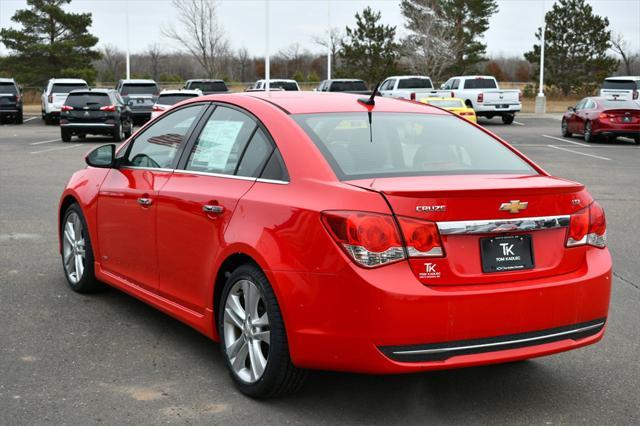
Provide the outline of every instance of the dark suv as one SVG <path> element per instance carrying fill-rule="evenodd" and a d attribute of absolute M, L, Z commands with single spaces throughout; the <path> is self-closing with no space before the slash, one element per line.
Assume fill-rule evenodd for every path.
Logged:
<path fill-rule="evenodd" d="M 12 78 L 0 78 L 0 122 L 3 122 L 7 118 L 11 118 L 15 124 L 23 124 L 23 103 L 20 89 Z"/>
<path fill-rule="evenodd" d="M 116 91 L 120 94 L 126 104 L 130 107 L 134 121 L 137 123 L 144 123 L 150 119 L 153 106 L 157 100 L 160 91 L 160 87 L 154 80 L 144 79 L 124 79 L 119 81 L 116 87 Z"/>
<path fill-rule="evenodd" d="M 217 93 L 225 93 L 230 91 L 227 86 L 223 80 L 203 79 L 192 79 L 186 81 L 183 88 L 189 90 L 199 90 L 205 95 Z"/>
<path fill-rule="evenodd" d="M 72 136 L 75 135 L 84 140 L 87 134 L 109 135 L 117 142 L 129 137 L 133 129 L 132 114 L 130 109 L 124 102 L 120 95 L 114 89 L 81 89 L 70 92 L 61 110 L 60 117 L 61 139 L 65 142 L 69 142 Z"/>

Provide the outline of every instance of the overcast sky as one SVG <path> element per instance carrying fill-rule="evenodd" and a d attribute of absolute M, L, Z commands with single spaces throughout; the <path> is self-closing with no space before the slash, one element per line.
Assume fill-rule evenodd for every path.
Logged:
<path fill-rule="evenodd" d="M 535 41 L 534 34 L 542 19 L 543 7 L 549 11 L 554 0 L 498 0 L 500 10 L 491 18 L 489 30 L 485 34 L 488 54 L 521 55 L 531 47 Z M 298 43 L 311 50 L 320 50 L 313 42 L 313 37 L 324 34 L 328 24 L 328 8 L 326 0 L 270 0 L 270 43 L 272 52 L 285 48 L 293 43 Z M 265 12 L 264 0 L 221 0 L 218 13 L 233 48 L 246 47 L 253 55 L 262 55 L 265 50 Z M 177 47 L 161 35 L 161 26 L 170 24 L 175 12 L 170 0 L 127 0 L 130 19 L 130 52 L 140 52 L 155 41 L 171 51 Z M 112 44 L 124 49 L 126 45 L 125 28 L 125 0 L 73 0 L 67 10 L 75 12 L 91 12 L 93 16 L 92 32 L 100 38 L 100 44 Z M 588 0 L 596 14 L 608 17 L 613 31 L 622 33 L 635 50 L 640 50 L 640 0 Z M 330 5 L 331 26 L 343 29 L 346 25 L 353 26 L 355 13 L 368 5 L 381 11 L 384 23 L 397 26 L 400 34 L 404 31 L 398 0 L 331 0 Z M 15 11 L 26 6 L 26 0 L 0 0 L 0 27 L 12 25 L 11 18 Z M 0 44 L 0 53 L 6 53 L 6 49 Z"/>

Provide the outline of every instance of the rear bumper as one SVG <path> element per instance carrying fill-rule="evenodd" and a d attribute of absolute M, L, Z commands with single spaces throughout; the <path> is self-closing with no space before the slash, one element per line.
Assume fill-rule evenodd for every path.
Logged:
<path fill-rule="evenodd" d="M 371 270 L 366 270 L 349 265 L 339 274 L 322 274 L 268 271 L 280 302 L 286 324 L 292 359 L 297 366 L 308 368 L 386 374 L 464 367 L 524 359 L 569 350 L 597 342 L 604 335 L 604 319 L 608 314 L 611 280 L 611 260 L 607 249 L 588 249 L 586 265 L 580 270 L 560 276 L 505 284 L 430 287 L 419 283 L 406 263 L 402 262 Z M 392 353 L 410 350 L 442 349 L 463 347 L 437 357 L 398 356 Z M 501 345 L 470 347 L 491 342 L 507 342 Z M 584 331 L 579 329 L 595 324 L 599 325 Z M 573 332 L 556 335 L 565 331 Z"/>
<path fill-rule="evenodd" d="M 612 122 L 598 120 L 594 120 L 592 126 L 592 131 L 594 135 L 611 136 L 627 136 L 631 137 L 635 136 L 640 135 L 640 123 L 636 124 L 610 123 Z"/>
<path fill-rule="evenodd" d="M 96 134 L 111 134 L 116 126 L 115 124 L 99 123 L 61 123 L 59 127 L 69 130 L 75 134 L 81 133 Z"/>

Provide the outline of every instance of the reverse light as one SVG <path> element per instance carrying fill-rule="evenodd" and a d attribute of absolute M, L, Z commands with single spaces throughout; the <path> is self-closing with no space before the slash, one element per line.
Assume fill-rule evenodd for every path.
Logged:
<path fill-rule="evenodd" d="M 606 220 L 604 211 L 600 205 L 594 201 L 591 205 L 571 215 L 569 228 L 569 232 L 566 244 L 569 247 L 588 245 L 600 248 L 606 247 Z"/>
<path fill-rule="evenodd" d="M 442 257 L 444 254 L 438 229 L 435 222 L 425 221 L 402 217 L 398 218 L 406 246 L 408 257 Z"/>
<path fill-rule="evenodd" d="M 483 103 L 484 101 L 484 95 L 483 93 L 479 93 L 477 96 L 477 102 L 479 103 Z"/>
<path fill-rule="evenodd" d="M 391 215 L 364 212 L 346 211 L 331 211 L 322 213 L 322 220 L 330 234 L 341 247 L 357 264 L 370 268 L 380 266 L 404 259 L 405 252 L 401 242 L 397 227 Z"/>
<path fill-rule="evenodd" d="M 102 111 L 109 112 L 115 112 L 116 110 L 116 106 L 114 105 L 107 105 L 109 106 L 104 106 L 100 107 L 101 112 Z"/>
<path fill-rule="evenodd" d="M 61 108 L 61 111 L 70 111 L 74 109 L 72 106 L 67 105 L 63 105 Z"/>

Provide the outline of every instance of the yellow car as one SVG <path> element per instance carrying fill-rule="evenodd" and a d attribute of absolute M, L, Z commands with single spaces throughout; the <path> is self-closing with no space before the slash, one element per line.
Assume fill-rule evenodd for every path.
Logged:
<path fill-rule="evenodd" d="M 436 106 L 452 112 L 463 117 L 472 122 L 477 122 L 477 118 L 475 112 L 472 108 L 467 107 L 463 99 L 457 98 L 434 97 L 420 98 L 420 102 Z"/>

